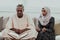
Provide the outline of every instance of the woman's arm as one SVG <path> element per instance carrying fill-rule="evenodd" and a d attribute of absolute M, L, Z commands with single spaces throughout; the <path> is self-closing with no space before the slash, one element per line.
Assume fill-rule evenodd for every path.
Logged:
<path fill-rule="evenodd" d="M 43 28 L 39 20 L 38 22 L 38 26 L 40 30 L 41 32 Z"/>
<path fill-rule="evenodd" d="M 47 25 L 49 25 L 49 29 L 48 27 L 47 29 L 48 32 L 52 32 L 54 29 L 55 19 L 53 17 L 50 19 L 50 23 Z"/>

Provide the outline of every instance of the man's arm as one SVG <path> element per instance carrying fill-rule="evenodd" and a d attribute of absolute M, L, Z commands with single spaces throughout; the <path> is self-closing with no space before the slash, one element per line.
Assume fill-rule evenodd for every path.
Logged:
<path fill-rule="evenodd" d="M 37 37 L 37 33 L 38 33 L 36 30 L 36 28 L 32 19 L 33 18 L 28 17 L 28 25 L 30 26 L 27 26 L 31 29 L 30 30 L 31 35 L 30 33 L 31 37 L 30 35 L 31 38 L 36 38 Z"/>

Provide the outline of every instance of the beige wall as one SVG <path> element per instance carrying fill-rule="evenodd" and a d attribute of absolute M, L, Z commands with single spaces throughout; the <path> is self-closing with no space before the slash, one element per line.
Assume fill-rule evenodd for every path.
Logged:
<path fill-rule="evenodd" d="M 60 22 L 59 24 L 55 24 L 55 28 L 54 26 L 55 30 L 56 35 L 60 35 Z"/>

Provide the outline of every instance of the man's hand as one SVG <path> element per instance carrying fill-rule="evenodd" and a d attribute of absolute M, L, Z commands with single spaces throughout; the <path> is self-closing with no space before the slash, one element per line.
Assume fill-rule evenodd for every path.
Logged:
<path fill-rule="evenodd" d="M 24 29 L 25 31 L 30 30 L 29 28 L 26 28 Z"/>
<path fill-rule="evenodd" d="M 27 28 L 20 30 L 21 29 L 12 28 L 10 30 L 14 31 L 18 34 L 20 34 L 28 30 L 31 30 Z"/>
<path fill-rule="evenodd" d="M 22 33 L 28 30 L 31 30 L 29 28 L 25 28 L 25 29 L 20 30 L 20 33 Z"/>
<path fill-rule="evenodd" d="M 11 28 L 10 30 L 15 31 L 16 29 L 15 28 Z"/>
<path fill-rule="evenodd" d="M 42 32 L 46 32 L 47 29 L 44 27 L 42 30 Z"/>
<path fill-rule="evenodd" d="M 9 29 L 17 33 L 18 34 L 20 34 L 20 30 L 15 28 L 13 28 Z"/>

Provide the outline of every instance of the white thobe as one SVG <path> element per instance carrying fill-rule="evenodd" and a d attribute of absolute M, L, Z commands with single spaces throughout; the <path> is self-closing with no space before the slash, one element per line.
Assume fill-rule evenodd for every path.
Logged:
<path fill-rule="evenodd" d="M 9 19 L 9 20 L 6 26 L 5 30 L 2 31 L 2 35 L 5 36 L 9 37 L 7 33 L 11 32 L 8 30 L 12 28 L 12 21 L 14 25 L 13 24 L 14 28 L 22 30 L 23 29 L 27 28 L 27 27 L 31 29 L 27 32 L 29 34 L 23 38 L 21 39 L 25 39 L 34 38 L 32 37 L 36 38 L 37 36 L 37 30 L 36 32 L 35 27 L 32 19 L 28 16 L 24 14 L 22 18 L 18 18 L 17 15 L 15 15 Z"/>

